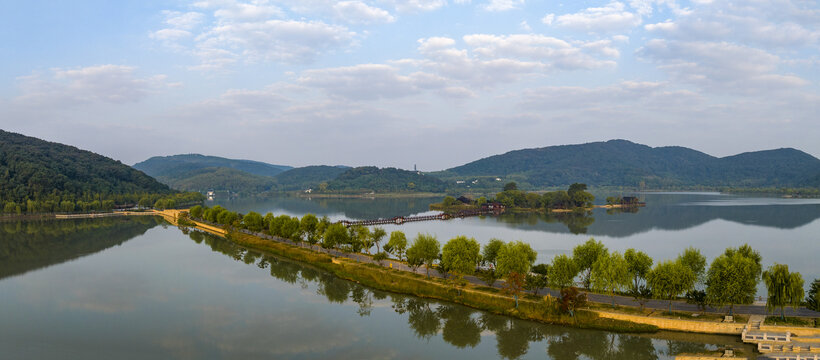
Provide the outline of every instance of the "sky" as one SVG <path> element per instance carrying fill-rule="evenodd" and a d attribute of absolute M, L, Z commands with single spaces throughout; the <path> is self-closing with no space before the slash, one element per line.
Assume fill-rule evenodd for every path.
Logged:
<path fill-rule="evenodd" d="M 686 146 L 719 157 L 752 151 L 792 146 L 820 158 L 820 5 L 817 1 L 787 0 L 712 1 L 708 0 L 539 1 L 533 0 L 301 0 L 47 1 L 8 1 L 0 15 L 0 128 L 97 152 L 131 165 L 153 156 L 196 153 L 290 165 L 371 165 L 433 171 L 457 166 L 480 158 L 517 149 L 624 139 L 651 146 Z"/>

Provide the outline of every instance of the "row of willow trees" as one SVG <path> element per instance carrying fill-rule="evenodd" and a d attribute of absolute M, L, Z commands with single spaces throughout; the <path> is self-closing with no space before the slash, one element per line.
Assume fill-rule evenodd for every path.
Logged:
<path fill-rule="evenodd" d="M 562 306 L 571 312 L 575 305 L 584 302 L 574 295 L 577 284 L 587 290 L 611 295 L 614 307 L 616 294 L 629 294 L 642 305 L 650 298 L 669 300 L 669 310 L 672 311 L 672 301 L 682 296 L 704 308 L 708 305 L 718 307 L 727 306 L 731 315 L 735 304 L 751 304 L 754 300 L 758 283 L 763 279 L 769 291 L 768 304 L 770 309 L 781 308 L 781 316 L 786 306 L 799 306 L 804 298 L 803 279 L 799 273 L 789 271 L 787 264 L 776 264 L 763 271 L 759 253 L 747 245 L 727 249 L 708 266 L 706 258 L 695 248 L 687 248 L 675 259 L 656 263 L 645 252 L 629 249 L 623 253 L 611 252 L 600 242 L 592 239 L 575 247 L 571 255 L 556 255 L 550 264 L 535 264 L 537 253 L 527 244 L 519 241 L 507 242 L 494 238 L 482 247 L 474 238 L 459 235 L 442 245 L 434 235 L 418 234 L 410 243 L 402 231 L 394 231 L 389 234 L 381 227 L 346 226 L 311 214 L 304 215 L 301 219 L 285 215 L 234 212 L 217 205 L 213 207 L 196 206 L 190 209 L 190 216 L 216 224 L 257 232 L 345 252 L 371 254 L 377 262 L 393 257 L 415 269 L 424 265 L 428 277 L 432 268 L 459 287 L 465 285 L 464 276 L 474 275 L 491 286 L 499 279 L 504 279 L 504 289 L 516 300 L 525 289 L 537 294 L 540 289 L 548 287 L 561 289 Z M 809 307 L 817 303 L 819 288 L 815 285 L 809 295 Z"/>
<path fill-rule="evenodd" d="M 316 288 L 315 295 L 324 297 L 330 303 L 353 303 L 355 311 L 361 317 L 372 316 L 375 308 L 389 309 L 405 317 L 408 326 L 417 339 L 428 341 L 438 336 L 447 343 L 458 348 L 474 348 L 484 341 L 488 341 L 487 332 L 495 336 L 497 356 L 504 359 L 518 359 L 529 353 L 544 352 L 554 359 L 576 359 L 580 356 L 594 360 L 617 359 L 655 360 L 683 353 L 707 353 L 711 345 L 704 343 L 695 343 L 683 335 L 665 340 L 663 346 L 655 347 L 653 338 L 637 335 L 594 332 L 556 326 L 552 326 L 476 310 L 463 306 L 370 289 L 354 282 L 343 280 L 329 273 L 302 264 L 241 247 L 228 240 L 202 232 L 193 231 L 188 234 L 193 241 L 209 246 L 214 251 L 251 266 L 269 270 L 271 276 L 281 281 L 305 288 L 312 286 Z M 538 348 L 540 342 L 544 342 L 545 349 Z"/>

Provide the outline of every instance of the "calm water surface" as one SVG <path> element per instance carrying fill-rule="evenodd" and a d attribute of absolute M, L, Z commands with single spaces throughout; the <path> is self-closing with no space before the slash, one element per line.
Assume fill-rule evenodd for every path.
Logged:
<path fill-rule="evenodd" d="M 590 216 L 549 216 L 541 214 L 506 214 L 496 217 L 491 216 L 384 226 L 389 231 L 400 230 L 412 237 L 419 233 L 429 233 L 437 236 L 442 243 L 458 235 L 468 235 L 483 244 L 493 238 L 508 240 L 519 240 L 529 243 L 539 254 L 537 262 L 549 262 L 556 254 L 570 254 L 573 247 L 593 237 L 602 242 L 611 250 L 623 251 L 629 248 L 635 248 L 646 252 L 657 261 L 674 258 L 688 246 L 699 248 L 710 262 L 728 247 L 736 247 L 747 243 L 762 253 L 764 268 L 776 262 L 788 264 L 791 271 L 800 271 L 808 287 L 812 279 L 820 278 L 820 199 L 790 199 L 726 195 L 715 193 L 643 193 L 637 195 L 648 205 L 633 213 L 594 209 Z M 440 198 L 417 199 L 323 199 L 277 198 L 264 200 L 245 199 L 213 202 L 241 212 L 253 211 L 298 216 L 308 213 L 328 216 L 332 219 L 363 219 L 411 215 L 426 212 L 430 203 L 439 202 Z M 598 199 L 621 194 L 595 194 Z M 757 295 L 765 296 L 765 287 L 761 284 Z"/>
<path fill-rule="evenodd" d="M 261 358 L 415 359 L 420 358 L 477 359 L 509 358 L 558 359 L 671 359 L 680 352 L 700 352 L 728 345 L 742 348 L 735 337 L 667 333 L 639 336 L 558 327 L 511 319 L 455 305 L 376 291 L 336 278 L 315 268 L 243 249 L 226 240 L 196 232 L 186 234 L 154 217 L 137 218 L 0 223 L 0 347 L 4 359 Z M 478 223 L 498 224 L 495 219 L 477 219 Z M 506 222 L 488 227 L 506 229 Z"/>

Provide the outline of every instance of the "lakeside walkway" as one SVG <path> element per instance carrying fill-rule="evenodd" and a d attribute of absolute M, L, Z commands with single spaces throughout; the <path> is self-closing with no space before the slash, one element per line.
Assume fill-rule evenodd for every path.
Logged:
<path fill-rule="evenodd" d="M 360 253 L 349 253 L 334 249 L 328 249 L 317 246 L 312 246 L 304 242 L 298 242 L 274 236 L 242 229 L 238 229 L 235 231 L 269 240 L 309 249 L 336 257 L 345 258 L 363 263 L 368 263 L 398 270 L 410 272 L 426 276 L 428 270 L 422 266 L 414 269 L 405 263 L 392 259 L 377 261 L 368 255 Z M 721 308 L 707 307 L 705 311 L 700 309 L 696 304 L 691 304 L 678 300 L 673 300 L 673 311 L 704 312 L 723 314 L 727 312 L 727 308 Z M 749 315 L 769 315 L 765 305 L 751 305 L 734 305 L 734 313 Z M 803 307 L 797 309 L 787 308 L 785 312 L 787 316 L 820 317 L 820 312 L 816 312 Z M 613 299 L 610 295 L 595 293 L 581 290 L 587 294 L 588 301 L 604 304 L 611 304 Z M 656 310 L 668 310 L 669 300 L 651 299 L 645 302 L 644 308 Z M 634 298 L 615 294 L 615 305 L 639 308 L 640 304 Z M 549 294 L 554 297 L 560 297 L 560 290 L 546 287 L 538 290 L 539 295 Z M 483 286 L 488 285 L 473 275 L 468 275 L 463 277 L 473 285 Z M 429 276 L 439 278 L 446 278 L 443 274 L 434 268 L 429 268 Z M 504 280 L 497 280 L 493 287 L 499 289 L 503 288 Z M 213 227 L 219 225 L 203 223 L 195 219 L 195 223 Z M 525 291 L 531 295 L 534 291 Z"/>

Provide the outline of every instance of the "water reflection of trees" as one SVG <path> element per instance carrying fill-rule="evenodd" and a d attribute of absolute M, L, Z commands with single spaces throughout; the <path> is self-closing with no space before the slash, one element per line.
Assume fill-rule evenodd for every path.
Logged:
<path fill-rule="evenodd" d="M 497 217 L 498 221 L 510 224 L 535 226 L 541 223 L 553 224 L 554 223 L 561 223 L 565 225 L 572 234 L 586 234 L 587 228 L 595 222 L 595 218 L 592 216 L 592 212 L 570 212 L 568 213 L 508 213 L 502 214 Z"/>
<path fill-rule="evenodd" d="M 317 294 L 324 296 L 331 303 L 343 303 L 350 301 L 358 305 L 356 312 L 361 316 L 371 316 L 375 301 L 389 298 L 393 311 L 406 317 L 408 325 L 417 338 L 428 341 L 438 336 L 447 343 L 459 348 L 472 348 L 478 346 L 484 333 L 494 333 L 498 356 L 507 359 L 517 359 L 527 354 L 532 346 L 545 346 L 544 352 L 552 359 L 564 360 L 591 359 L 595 360 L 620 359 L 655 360 L 661 355 L 673 356 L 685 352 L 702 352 L 716 347 L 707 344 L 711 341 L 724 341 L 724 338 L 707 336 L 678 338 L 673 336 L 661 336 L 666 348 L 658 348 L 653 342 L 653 337 L 578 329 L 541 324 L 475 310 L 460 305 L 441 303 L 416 297 L 393 294 L 371 289 L 349 281 L 339 279 L 331 274 L 310 266 L 243 248 L 230 241 L 209 234 L 193 231 L 189 235 L 195 242 L 207 244 L 214 251 L 222 253 L 235 260 L 269 270 L 272 277 L 290 284 L 297 284 L 306 289 L 311 282 L 316 284 Z"/>
<path fill-rule="evenodd" d="M 143 234 L 149 229 L 163 222 L 160 218 L 149 216 L 91 219 L 41 220 L 11 221 L 0 223 L 0 279 L 72 260 L 98 252 L 123 243 L 135 237 Z"/>

